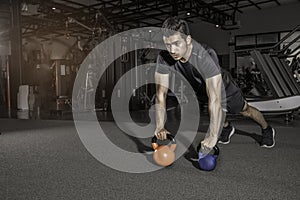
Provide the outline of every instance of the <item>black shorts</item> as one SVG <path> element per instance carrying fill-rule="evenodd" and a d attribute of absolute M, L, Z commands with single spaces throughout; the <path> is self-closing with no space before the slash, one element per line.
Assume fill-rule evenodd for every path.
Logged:
<path fill-rule="evenodd" d="M 245 100 L 243 96 L 241 91 L 239 89 L 232 94 L 228 96 L 227 97 L 227 103 L 226 108 L 228 113 L 235 114 L 239 114 L 243 109 L 245 104 Z"/>

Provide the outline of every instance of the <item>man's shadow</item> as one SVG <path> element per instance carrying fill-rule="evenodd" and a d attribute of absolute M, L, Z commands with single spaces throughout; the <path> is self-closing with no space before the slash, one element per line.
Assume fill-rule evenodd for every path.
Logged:
<path fill-rule="evenodd" d="M 141 142 L 140 139 L 137 138 L 132 136 L 127 135 L 131 140 L 135 142 L 136 146 L 137 146 L 138 152 L 142 153 L 146 152 L 153 151 L 152 147 L 151 146 L 150 138 L 149 141 L 149 146 Z M 262 136 L 255 133 L 250 133 L 242 130 L 236 129 L 234 134 L 246 136 L 253 138 L 258 144 L 261 144 Z M 196 148 L 193 144 L 191 144 L 188 149 L 186 154 L 185 155 L 186 158 L 188 159 L 192 159 L 197 158 L 198 154 Z"/>
<path fill-rule="evenodd" d="M 155 164 L 153 157 L 154 149 L 153 149 L 151 144 L 152 138 L 154 135 L 148 138 L 138 138 L 127 134 L 121 130 L 126 137 L 127 137 L 134 142 L 136 147 L 135 148 L 134 152 L 143 153 L 147 160 L 150 162 Z M 167 112 L 167 120 L 165 124 L 165 128 L 176 138 L 176 136 L 180 123 L 180 115 L 177 109 L 172 109 Z M 144 113 L 143 116 L 136 120 L 135 119 L 136 116 L 133 117 L 133 120 L 136 124 L 137 122 L 141 123 L 146 124 L 146 125 L 151 122 L 150 115 L 150 109 L 149 111 Z M 158 141 L 159 145 L 170 145 L 170 140 L 166 140 L 162 141 L 160 140 Z M 155 119 L 154 117 L 152 120 Z"/>
<path fill-rule="evenodd" d="M 146 139 L 149 143 L 147 141 L 145 145 L 145 140 L 141 139 L 125 134 L 136 144 L 136 148 L 137 152 L 142 153 L 146 153 L 145 156 L 149 159 L 147 160 L 152 160 L 152 154 L 154 150 L 152 149 L 151 144 L 151 138 Z M 179 124 L 178 121 L 180 121 L 180 116 L 177 116 L 176 111 L 175 109 L 174 111 L 168 112 L 169 116 L 167 118 L 172 122 L 170 123 L 166 122 L 166 129 L 169 130 L 175 137 L 174 133 L 177 133 Z M 184 155 L 185 158 L 192 163 L 194 167 L 199 168 L 198 165 L 198 153 L 196 149 L 198 147 L 194 145 L 195 142 L 189 146 L 185 154 Z M 236 129 L 234 134 L 247 136 L 253 138 L 256 142 L 260 144 L 262 139 L 262 136 L 255 133 L 250 133 L 242 130 Z M 144 117 L 144 122 L 150 122 L 150 118 L 148 114 L 148 112 Z M 201 125 L 199 123 L 199 129 L 205 129 L 205 133 L 207 127 L 204 127 L 200 128 Z M 180 141 L 187 145 L 188 141 Z M 195 140 L 199 140 L 199 137 L 195 137 Z M 200 140 L 195 143 L 200 143 Z M 181 138 L 181 140 L 184 140 L 184 138 Z M 197 130 L 200 131 L 201 133 L 201 130 Z"/>
<path fill-rule="evenodd" d="M 235 134 L 246 136 L 251 137 L 256 142 L 259 144 L 261 144 L 262 139 L 262 135 L 258 135 L 258 134 L 252 132 L 252 133 L 247 132 L 239 129 L 236 129 L 235 132 Z"/>
<path fill-rule="evenodd" d="M 167 111 L 167 115 L 165 125 L 166 130 L 168 130 L 172 135 L 176 136 L 176 134 L 179 128 L 181 118 L 180 113 L 180 108 L 174 107 L 174 109 L 171 109 Z M 151 140 L 154 135 L 154 129 L 153 132 L 153 136 L 147 138 L 149 146 L 147 146 L 140 140 L 143 140 L 135 137 L 132 137 L 128 135 L 129 138 L 136 143 L 137 148 L 138 152 L 142 153 L 152 151 L 150 150 L 154 151 L 151 146 Z M 141 116 L 137 116 L 140 117 L 139 119 L 133 118 L 134 123 L 135 122 L 143 122 L 145 126 L 152 122 L 155 122 L 155 110 L 150 109 L 144 113 L 142 117 L 144 119 L 141 119 Z M 160 141 L 163 145 L 167 145 L 170 141 L 166 140 L 167 141 Z"/>

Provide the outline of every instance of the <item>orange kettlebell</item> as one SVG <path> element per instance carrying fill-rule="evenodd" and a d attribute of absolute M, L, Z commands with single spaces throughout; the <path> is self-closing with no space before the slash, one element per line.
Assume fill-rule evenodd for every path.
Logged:
<path fill-rule="evenodd" d="M 170 134 L 167 134 L 167 140 L 168 138 L 171 142 L 171 144 L 170 146 L 166 145 L 163 145 L 159 146 L 157 142 L 157 138 L 155 135 L 152 139 L 152 147 L 154 150 L 153 158 L 156 163 L 157 164 L 161 166 L 168 166 L 172 164 L 174 162 L 175 158 L 175 154 L 174 152 L 176 148 L 176 142 L 174 136 Z"/>

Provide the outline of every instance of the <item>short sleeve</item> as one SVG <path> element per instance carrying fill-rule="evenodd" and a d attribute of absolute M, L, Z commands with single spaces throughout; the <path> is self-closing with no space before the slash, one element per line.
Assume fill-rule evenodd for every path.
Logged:
<path fill-rule="evenodd" d="M 174 60 L 167 51 L 161 51 L 157 57 L 156 70 L 156 72 L 163 74 L 169 74 L 170 72 L 170 66 L 174 65 L 175 61 Z"/>
<path fill-rule="evenodd" d="M 207 79 L 217 75 L 221 74 L 220 66 L 219 65 L 217 56 L 214 50 L 210 48 L 206 48 L 200 45 L 198 47 L 198 51 L 194 52 L 196 53 L 196 59 L 193 59 L 192 63 L 194 66 L 198 66 L 198 69 L 201 75 L 204 79 Z"/>

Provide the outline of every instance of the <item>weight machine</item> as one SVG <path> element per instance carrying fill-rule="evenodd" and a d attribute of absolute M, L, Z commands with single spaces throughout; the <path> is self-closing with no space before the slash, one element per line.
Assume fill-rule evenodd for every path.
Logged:
<path fill-rule="evenodd" d="M 300 109 L 300 86 L 297 82 L 293 74 L 285 60 L 285 56 L 289 56 L 283 54 L 287 48 L 300 39 L 300 35 L 294 39 L 287 45 L 283 49 L 279 50 L 275 50 L 280 44 L 288 38 L 295 32 L 300 29 L 300 24 L 288 34 L 280 40 L 277 44 L 270 48 L 263 48 L 264 52 L 256 50 L 251 50 L 251 55 L 255 60 L 260 70 L 263 74 L 267 84 L 271 90 L 274 98 L 265 100 L 249 99 L 249 104 L 259 109 L 260 111 L 270 113 L 286 114 L 286 123 L 293 119 L 293 111 Z M 296 49 L 300 48 L 298 46 Z"/>

